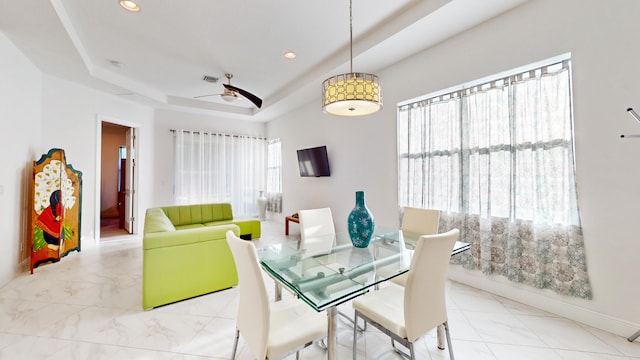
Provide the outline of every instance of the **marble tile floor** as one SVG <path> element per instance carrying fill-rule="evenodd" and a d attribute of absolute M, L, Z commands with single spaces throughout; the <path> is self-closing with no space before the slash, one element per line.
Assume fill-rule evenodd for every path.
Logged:
<path fill-rule="evenodd" d="M 174 360 L 229 359 L 232 347 L 237 307 L 238 288 L 234 288 L 145 311 L 141 310 L 141 240 L 138 236 L 103 242 L 100 246 L 85 246 L 81 253 L 71 253 L 60 262 L 37 267 L 33 275 L 23 274 L 0 289 L 0 359 L 170 359 Z M 630 344 L 626 339 L 451 281 L 447 286 L 449 320 L 456 359 L 460 360 L 595 359 L 640 359 L 640 340 Z M 358 359 L 401 359 L 391 349 L 389 339 L 371 327 L 358 337 Z M 448 359 L 448 352 L 436 349 L 435 329 L 419 340 L 416 347 L 418 359 Z M 338 322 L 338 359 L 351 359 L 352 331 L 344 320 Z M 278 241 L 283 238 L 284 224 L 265 220 L 263 224 L 263 237 L 253 242 L 259 247 Z M 326 359 L 326 355 L 319 346 L 313 345 L 302 351 L 301 359 Z M 252 354 L 241 338 L 237 359 L 253 359 Z M 299 235 L 294 228 L 287 241 L 294 243 Z M 349 303 L 340 306 L 342 312 L 353 313 Z M 273 281 L 265 276 L 269 290 Z"/>

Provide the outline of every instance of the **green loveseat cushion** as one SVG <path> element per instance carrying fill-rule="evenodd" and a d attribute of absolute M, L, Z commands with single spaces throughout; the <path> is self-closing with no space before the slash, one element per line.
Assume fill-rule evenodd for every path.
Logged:
<path fill-rule="evenodd" d="M 178 226 L 198 223 L 203 224 L 209 222 L 229 220 L 233 219 L 231 204 L 227 203 L 216 203 L 214 204 L 204 204 L 186 205 L 170 206 L 161 208 L 172 222 L 174 226 Z"/>

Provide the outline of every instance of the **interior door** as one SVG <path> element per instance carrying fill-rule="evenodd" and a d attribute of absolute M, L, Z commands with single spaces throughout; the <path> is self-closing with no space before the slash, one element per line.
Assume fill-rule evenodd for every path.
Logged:
<path fill-rule="evenodd" d="M 133 210 L 134 204 L 134 198 L 135 192 L 134 185 L 135 163 L 135 159 L 136 155 L 135 150 L 135 128 L 129 128 L 126 133 L 126 150 L 127 154 L 126 159 L 125 182 L 124 201 L 124 215 L 125 213 L 124 226 L 125 230 L 129 233 L 133 233 L 134 223 L 135 219 Z"/>

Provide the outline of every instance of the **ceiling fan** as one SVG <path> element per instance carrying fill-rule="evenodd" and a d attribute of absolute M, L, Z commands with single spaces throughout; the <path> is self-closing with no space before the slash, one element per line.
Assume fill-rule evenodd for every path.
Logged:
<path fill-rule="evenodd" d="M 224 101 L 231 102 L 239 99 L 239 95 L 245 98 L 253 103 L 257 108 L 261 108 L 262 103 L 262 99 L 251 93 L 245 90 L 236 87 L 231 84 L 231 79 L 233 75 L 229 73 L 226 73 L 225 76 L 228 80 L 228 84 L 223 84 L 224 88 L 223 93 L 218 94 L 214 94 L 204 95 L 193 97 L 195 98 L 199 98 L 219 95 Z M 207 77 L 205 74 L 205 78 Z"/>

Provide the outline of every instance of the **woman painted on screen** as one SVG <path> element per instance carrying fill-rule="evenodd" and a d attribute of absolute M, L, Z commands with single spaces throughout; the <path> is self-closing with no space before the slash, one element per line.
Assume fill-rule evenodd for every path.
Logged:
<path fill-rule="evenodd" d="M 37 218 L 35 224 L 43 230 L 44 239 L 50 249 L 57 250 L 60 244 L 62 223 L 64 217 L 63 208 L 61 202 L 61 190 L 54 190 L 50 196 L 50 205 L 42 211 L 42 212 Z"/>

